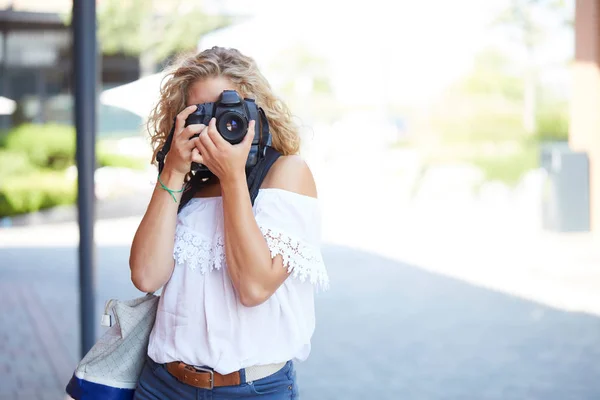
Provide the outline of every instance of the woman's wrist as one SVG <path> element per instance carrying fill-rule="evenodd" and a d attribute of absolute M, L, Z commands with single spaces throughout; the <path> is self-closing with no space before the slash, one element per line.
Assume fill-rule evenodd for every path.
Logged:
<path fill-rule="evenodd" d="M 171 197 L 174 203 L 178 203 L 181 198 L 182 193 L 184 189 L 184 178 L 175 174 L 169 170 L 163 170 L 163 172 L 158 174 L 157 181 L 157 189 L 161 189 L 168 193 Z"/>
<path fill-rule="evenodd" d="M 168 193 L 172 198 L 174 203 L 178 203 L 181 197 L 183 191 L 185 175 L 173 170 L 164 168 L 157 178 L 157 189 L 161 189 Z"/>
<path fill-rule="evenodd" d="M 162 172 L 161 172 L 159 176 L 162 183 L 163 184 L 171 189 L 178 190 L 182 188 L 184 183 L 185 178 L 185 174 L 183 174 L 175 170 L 168 168 L 164 168 Z"/>
<path fill-rule="evenodd" d="M 222 192 L 229 192 L 238 190 L 240 187 L 247 191 L 247 185 L 245 173 L 236 173 L 238 174 L 233 174 L 227 177 L 219 179 Z"/>

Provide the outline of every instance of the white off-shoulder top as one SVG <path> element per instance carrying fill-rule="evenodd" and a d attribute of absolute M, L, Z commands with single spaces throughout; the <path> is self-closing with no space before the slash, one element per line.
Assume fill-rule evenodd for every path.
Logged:
<path fill-rule="evenodd" d="M 174 247 L 175 268 L 170 279 L 163 289 L 154 326 L 149 341 L 148 355 L 157 363 L 182 361 L 190 365 L 213 367 L 220 374 L 227 374 L 246 367 L 284 362 L 290 360 L 303 361 L 308 357 L 311 347 L 311 337 L 315 328 L 314 295 L 315 289 L 326 289 L 330 283 L 320 250 L 321 219 L 318 199 L 279 189 L 260 189 L 253 208 L 255 217 L 273 256 L 281 255 L 290 275 L 267 301 L 257 307 L 245 307 L 240 303 L 228 274 L 224 247 L 222 198 L 218 197 L 192 199 L 181 211 L 178 216 Z"/>

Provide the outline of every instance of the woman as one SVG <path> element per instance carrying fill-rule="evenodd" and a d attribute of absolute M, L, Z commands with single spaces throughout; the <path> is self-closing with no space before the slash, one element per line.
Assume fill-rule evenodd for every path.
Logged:
<path fill-rule="evenodd" d="M 161 149 L 175 119 L 173 142 L 149 205 L 133 240 L 130 258 L 131 277 L 135 287 L 144 292 L 153 292 L 163 287 L 155 324 L 150 337 L 147 360 L 136 390 L 135 399 L 255 398 L 276 399 L 298 398 L 293 361 L 306 359 L 310 351 L 310 341 L 315 325 L 313 294 L 316 286 L 327 288 L 328 278 L 319 248 L 320 217 L 314 180 L 305 162 L 298 156 L 299 136 L 287 108 L 274 94 L 252 59 L 235 50 L 215 47 L 179 61 L 162 88 L 160 99 L 149 120 L 154 148 Z M 243 97 L 252 98 L 264 109 L 271 129 L 273 148 L 282 154 L 266 175 L 253 208 L 246 181 L 245 166 L 254 133 L 253 121 L 242 143 L 231 145 L 219 135 L 213 118 L 209 124 L 184 126 L 186 118 L 196 109 L 195 104 L 216 101 L 222 91 L 235 89 Z M 202 186 L 178 213 L 179 202 L 192 162 L 203 163 L 216 177 Z"/>

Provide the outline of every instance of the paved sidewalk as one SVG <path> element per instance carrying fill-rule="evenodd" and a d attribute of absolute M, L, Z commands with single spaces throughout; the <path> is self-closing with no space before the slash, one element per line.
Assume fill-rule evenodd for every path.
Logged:
<path fill-rule="evenodd" d="M 4 280 L 0 285 L 0 353 L 0 370 L 1 374 L 0 399 L 5 400 L 12 399 L 53 400 L 65 398 L 64 385 L 73 367 L 74 360 L 63 340 L 56 331 L 54 323 L 50 319 L 55 317 L 60 313 L 48 314 L 48 309 L 41 302 L 39 296 L 31 285 Z"/>
<path fill-rule="evenodd" d="M 348 174 L 350 162 L 333 164 L 321 170 L 322 182 L 320 196 L 324 211 L 324 237 L 329 242 L 379 254 L 401 262 L 417 265 L 421 268 L 481 286 L 567 310 L 587 312 L 600 315 L 600 234 L 582 233 L 555 233 L 542 230 L 539 203 L 535 198 L 517 193 L 478 197 L 465 190 L 460 181 L 453 186 L 448 182 L 441 192 L 413 194 L 411 190 L 415 177 L 411 172 L 411 152 L 396 151 L 393 158 L 382 155 L 366 160 L 371 169 L 357 169 Z"/>
<path fill-rule="evenodd" d="M 297 367 L 303 400 L 349 399 L 506 400 L 592 400 L 600 398 L 600 258 L 596 238 L 586 235 L 545 235 L 519 222 L 519 215 L 501 206 L 449 202 L 409 203 L 403 190 L 391 184 L 388 176 L 371 177 L 372 189 L 358 192 L 355 184 L 369 178 L 367 171 L 344 175 L 347 168 L 340 164 L 321 182 L 336 182 L 336 187 L 323 185 L 325 258 L 332 281 L 331 290 L 317 296 L 317 325 L 310 359 Z M 64 399 L 63 389 L 78 361 L 77 227 L 72 223 L 0 229 L 0 372 L 0 399 Z M 129 245 L 140 217 L 99 221 L 96 226 L 97 254 L 97 319 L 107 298 L 128 298 L 140 295 L 130 283 L 127 262 Z"/>
<path fill-rule="evenodd" d="M 399 398 L 436 400 L 441 399 L 489 399 L 592 400 L 600 397 L 600 365 L 597 361 L 600 356 L 600 318 L 584 313 L 566 311 L 471 284 L 371 253 L 340 246 L 324 246 L 324 255 L 332 281 L 332 289 L 317 296 L 317 324 L 311 358 L 297 367 L 302 398 L 307 400 L 364 399 L 395 400 Z M 0 348 L 2 356 L 0 363 L 0 399 L 63 399 L 62 388 L 70 376 L 78 358 L 76 251 L 69 244 L 61 247 L 18 246 L 14 243 L 0 248 Z M 129 298 L 140 294 L 130 285 L 127 264 L 128 246 L 101 244 L 98 250 L 97 293 L 97 318 L 105 300 L 111 297 Z"/>

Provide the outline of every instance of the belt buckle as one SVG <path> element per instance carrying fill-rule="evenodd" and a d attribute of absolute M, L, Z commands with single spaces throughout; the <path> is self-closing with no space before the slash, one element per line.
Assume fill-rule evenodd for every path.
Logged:
<path fill-rule="evenodd" d="M 206 389 L 210 390 L 213 390 L 214 388 L 214 372 L 212 369 L 201 367 L 195 366 L 191 366 L 198 372 L 208 372 L 210 375 L 210 387 Z"/>

